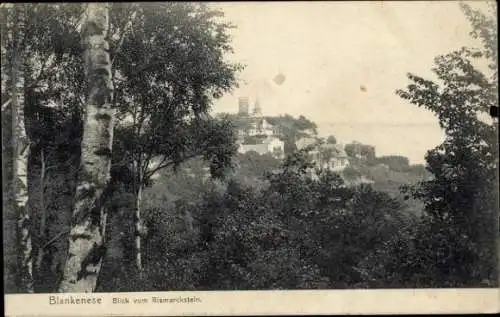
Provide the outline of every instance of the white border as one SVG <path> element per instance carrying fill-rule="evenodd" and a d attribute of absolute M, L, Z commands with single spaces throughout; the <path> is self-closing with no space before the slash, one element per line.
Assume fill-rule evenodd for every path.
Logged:
<path fill-rule="evenodd" d="M 310 290 L 288 291 L 210 291 L 164 292 L 108 293 L 68 294 L 31 294 L 27 295 L 17 294 L 5 295 L 5 316 L 127 316 L 210 315 L 255 315 L 356 314 L 434 314 L 495 313 L 500 312 L 500 289 L 391 289 L 389 290 Z M 61 298 L 80 297 L 101 298 L 101 304 L 75 304 L 53 305 L 49 304 L 50 296 L 57 296 Z M 152 303 L 152 297 L 157 297 L 173 299 L 173 303 Z M 176 301 L 180 298 L 195 298 L 199 298 L 199 302 L 185 303 Z M 148 304 L 133 304 L 133 298 L 148 298 Z M 130 303 L 113 304 L 113 298 L 128 299 Z"/>

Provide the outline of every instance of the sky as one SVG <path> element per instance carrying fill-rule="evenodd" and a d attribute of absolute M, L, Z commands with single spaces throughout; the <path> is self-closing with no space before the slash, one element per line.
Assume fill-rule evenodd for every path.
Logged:
<path fill-rule="evenodd" d="M 429 112 L 410 104 L 396 95 L 394 90 L 404 88 L 408 82 L 406 74 L 410 72 L 427 77 L 432 76 L 431 69 L 434 57 L 464 46 L 478 46 L 478 42 L 470 37 L 470 25 L 455 1 L 392 2 L 375 1 L 365 2 L 260 2 L 220 3 L 214 4 L 225 12 L 225 18 L 237 26 L 231 32 L 234 53 L 227 59 L 247 65 L 240 75 L 240 87 L 214 103 L 214 112 L 236 112 L 238 96 L 249 96 L 251 104 L 258 97 L 264 115 L 290 114 L 294 116 L 303 115 L 316 123 L 320 136 L 335 135 L 339 142 L 346 143 L 354 140 L 375 146 L 377 155 L 405 155 L 415 164 L 424 163 L 425 152 L 442 142 L 444 136 L 434 116 Z M 279 85 L 273 79 L 281 73 L 285 80 Z M 474 6 L 485 4 L 475 2 Z"/>

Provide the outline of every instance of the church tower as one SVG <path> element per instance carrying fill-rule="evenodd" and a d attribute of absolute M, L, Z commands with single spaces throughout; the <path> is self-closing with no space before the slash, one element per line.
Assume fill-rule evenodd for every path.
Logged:
<path fill-rule="evenodd" d="M 262 117 L 262 109 L 260 105 L 260 103 L 258 97 L 256 97 L 256 100 L 254 105 L 253 114 L 254 117 Z"/>
<path fill-rule="evenodd" d="M 249 101 L 248 97 L 240 97 L 238 101 L 238 112 L 241 116 L 242 115 L 248 116 L 249 112 Z"/>

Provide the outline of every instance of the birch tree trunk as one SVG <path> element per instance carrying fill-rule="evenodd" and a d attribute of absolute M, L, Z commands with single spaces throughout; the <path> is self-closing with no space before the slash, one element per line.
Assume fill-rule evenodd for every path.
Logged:
<path fill-rule="evenodd" d="M 103 243 L 105 224 L 105 215 L 102 205 L 102 194 L 109 181 L 111 160 L 111 151 L 113 135 L 114 111 L 112 107 L 113 89 L 109 51 L 109 45 L 106 39 L 109 21 L 107 4 L 99 3 L 89 3 L 86 12 L 86 19 L 83 23 L 82 34 L 82 40 L 84 47 L 84 64 L 87 86 L 86 114 L 84 120 L 84 128 L 81 146 L 81 164 L 78 177 L 72 223 L 69 235 L 69 245 L 68 254 L 61 283 L 59 287 L 59 292 L 94 292 L 104 250 Z"/>
<path fill-rule="evenodd" d="M 138 186 L 135 199 L 134 217 L 135 236 L 134 237 L 135 259 L 134 258 L 135 268 L 137 271 L 139 278 L 142 278 L 143 269 L 142 260 L 142 253 L 141 238 L 143 231 L 142 223 L 141 218 L 141 213 L 142 191 L 142 186 L 139 182 Z"/>
<path fill-rule="evenodd" d="M 40 160 L 41 164 L 39 182 L 40 191 L 39 192 L 39 202 L 40 218 L 38 238 L 38 253 L 34 267 L 35 272 L 41 271 L 42 263 L 44 254 L 44 250 L 43 250 L 46 239 L 45 235 L 47 214 L 45 200 L 45 184 L 46 164 L 46 160 L 43 147 L 40 151 Z"/>
<path fill-rule="evenodd" d="M 17 248 L 17 232 L 16 228 L 17 218 L 13 202 L 13 193 L 11 177 L 12 175 L 12 130 L 11 113 L 11 87 L 9 83 L 11 72 L 11 59 L 8 59 L 8 52 L 7 48 L 12 39 L 13 31 L 12 10 L 4 6 L 1 11 L 2 15 L 0 19 L 1 26 L 0 30 L 1 34 L 0 38 L 1 48 L 1 105 L 2 114 L 1 118 L 2 126 L 2 180 L 3 198 L 2 203 L 4 254 L 4 287 L 5 293 L 13 293 L 18 291 L 19 287 L 17 276 L 18 269 L 17 260 L 18 251 Z"/>
<path fill-rule="evenodd" d="M 24 43 L 25 11 L 25 5 L 15 5 L 15 11 L 16 22 L 14 25 L 11 80 L 12 88 L 11 96 L 12 100 L 12 142 L 13 152 L 12 181 L 14 205 L 17 212 L 18 219 L 19 256 L 18 263 L 21 291 L 31 293 L 33 292 L 32 261 L 32 250 L 30 230 L 30 217 L 27 203 L 28 199 L 27 170 L 29 142 L 26 130 L 25 120 L 24 85 L 25 80 L 24 76 L 25 54 L 23 49 Z"/>
<path fill-rule="evenodd" d="M 143 231 L 141 219 L 142 186 L 143 178 L 143 160 L 142 153 L 138 153 L 138 157 L 137 157 L 133 164 L 134 172 L 134 182 L 133 186 L 134 198 L 135 199 L 134 204 L 133 214 L 132 221 L 133 219 L 134 237 L 133 245 L 134 255 L 134 267 L 138 280 L 142 279 L 142 272 L 143 274 L 142 263 L 141 236 Z"/>

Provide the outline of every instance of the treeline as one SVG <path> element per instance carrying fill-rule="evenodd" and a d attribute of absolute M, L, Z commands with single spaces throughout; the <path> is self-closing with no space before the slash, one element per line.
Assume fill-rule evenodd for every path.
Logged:
<path fill-rule="evenodd" d="M 175 204 L 156 196 L 157 202 L 149 209 L 148 254 L 149 290 L 183 289 L 230 290 L 253 289 L 308 289 L 376 287 L 400 287 L 416 285 L 414 281 L 400 282 L 409 271 L 394 271 L 392 267 L 385 266 L 394 276 L 391 281 L 379 275 L 381 267 L 373 266 L 372 260 L 396 238 L 405 224 L 417 225 L 418 219 L 405 212 L 400 204 L 385 193 L 375 191 L 369 186 L 347 187 L 340 176 L 329 172 L 322 173 L 319 179 L 313 180 L 306 170 L 312 166 L 305 152 L 296 152 L 285 160 L 275 172 L 264 172 L 262 185 L 257 187 L 232 179 L 222 182 L 212 182 L 192 177 L 205 185 L 201 195 L 197 199 L 179 198 Z M 387 259 L 404 262 L 396 250 L 390 250 Z"/>
<path fill-rule="evenodd" d="M 466 245 L 457 244 L 458 239 L 426 213 L 416 214 L 403 203 L 387 193 L 375 190 L 371 185 L 347 186 L 340 175 L 323 170 L 318 179 L 312 179 L 307 171 L 313 165 L 306 153 L 301 151 L 290 156 L 278 166 L 268 158 L 256 154 L 242 155 L 238 161 L 246 176 L 241 179 L 237 173 L 225 181 L 213 181 L 204 177 L 201 162 L 191 162 L 174 177 L 162 178 L 145 194 L 149 202 L 147 208 L 148 234 L 145 240 L 148 251 L 146 270 L 149 275 L 142 287 L 151 291 L 166 290 L 201 290 L 284 289 L 373 288 L 480 287 L 496 286 L 495 278 L 483 278 L 488 271 L 467 266 L 468 260 L 456 256 L 471 256 L 476 253 Z M 121 283 L 121 290 L 135 290 L 129 279 Z M 261 175 L 253 168 L 260 163 Z M 453 242 L 452 248 L 442 249 Z M 456 257 L 449 258 L 451 250 Z M 248 181 L 253 176 L 257 181 Z M 484 261 L 477 259 L 476 265 Z"/>

